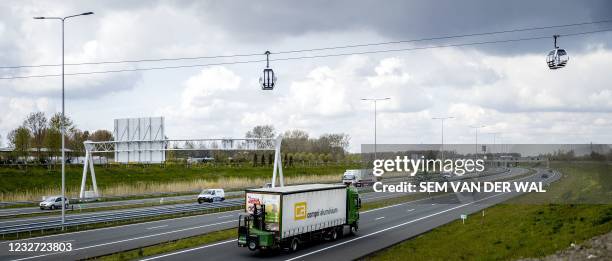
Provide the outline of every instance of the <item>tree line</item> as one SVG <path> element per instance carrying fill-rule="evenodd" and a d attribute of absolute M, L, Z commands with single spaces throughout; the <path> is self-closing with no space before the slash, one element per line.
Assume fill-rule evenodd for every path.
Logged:
<path fill-rule="evenodd" d="M 33 158 L 41 163 L 46 163 L 47 159 L 56 158 L 61 154 L 61 129 L 63 125 L 66 131 L 65 142 L 65 147 L 70 151 L 70 156 L 79 156 L 84 154 L 84 147 L 83 142 L 87 140 L 98 141 L 107 141 L 113 139 L 112 133 L 107 130 L 97 130 L 92 132 L 80 130 L 69 117 L 62 118 L 61 113 L 55 113 L 48 120 L 44 112 L 33 112 L 26 116 L 22 124 L 9 132 L 7 136 L 8 144 L 13 150 L 9 155 L 10 159 L 20 159 L 26 160 Z"/>
<path fill-rule="evenodd" d="M 282 133 L 283 137 L 281 145 L 281 159 L 284 165 L 326 163 L 353 162 L 358 162 L 361 158 L 348 153 L 350 138 L 349 134 L 339 133 L 331 133 L 323 134 L 317 137 L 312 137 L 307 131 L 295 129 Z M 268 151 L 226 151 L 205 150 L 201 151 L 172 151 L 167 153 L 167 160 L 172 161 L 180 161 L 189 157 L 202 159 L 202 162 L 209 162 L 205 159 L 213 159 L 214 162 L 221 163 L 249 163 L 255 166 L 261 166 L 272 165 L 274 157 L 274 152 Z M 273 125 L 258 125 L 247 131 L 244 136 L 246 138 L 253 138 L 272 139 L 276 138 L 278 134 Z"/>
<path fill-rule="evenodd" d="M 282 136 L 281 150 L 284 164 L 292 164 L 295 162 L 303 163 L 322 162 L 338 162 L 348 160 L 348 150 L 350 143 L 350 135 L 342 133 L 329 133 L 323 134 L 318 137 L 311 137 L 307 131 L 296 129 L 285 131 Z M 276 138 L 277 134 L 273 125 L 259 125 L 250 130 L 245 133 L 245 138 Z M 258 154 L 254 153 L 251 160 L 255 164 L 265 164 L 267 155 L 268 162 L 271 162 L 270 155 L 263 153 Z"/>

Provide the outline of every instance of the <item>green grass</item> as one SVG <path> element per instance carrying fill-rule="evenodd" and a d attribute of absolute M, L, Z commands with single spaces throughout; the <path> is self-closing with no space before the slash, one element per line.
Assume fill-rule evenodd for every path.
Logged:
<path fill-rule="evenodd" d="M 272 167 L 255 167 L 248 165 L 238 167 L 205 165 L 186 167 L 182 165 L 110 165 L 106 166 L 96 166 L 95 168 L 99 189 L 121 185 L 155 184 L 199 180 L 216 180 L 220 178 L 267 178 L 271 176 Z M 28 166 L 27 168 L 0 167 L 0 195 L 19 194 L 30 190 L 33 195 L 38 195 L 37 191 L 45 191 L 51 189 L 59 190 L 59 185 L 61 178 L 60 167 L 50 170 L 45 167 Z M 294 177 L 304 175 L 325 175 L 336 174 L 340 175 L 345 169 L 358 166 L 346 165 L 334 165 L 325 166 L 303 166 L 285 167 L 283 170 L 285 177 Z M 82 172 L 82 166 L 70 165 L 66 169 L 66 185 L 69 190 L 80 187 Z"/>
<path fill-rule="evenodd" d="M 602 182 L 609 182 L 609 165 L 581 163 L 558 163 L 550 166 L 560 169 L 565 176 L 548 188 L 548 193 L 534 193 L 521 196 L 504 204 L 499 205 L 486 209 L 484 220 L 479 213 L 468 216 L 465 224 L 455 221 L 412 239 L 365 257 L 366 260 L 396 260 L 400 257 L 408 257 L 412 260 L 505 260 L 530 257 L 542 257 L 566 248 L 572 243 L 580 243 L 595 236 L 612 231 L 612 206 L 609 201 L 604 204 L 542 204 L 546 202 L 564 200 L 592 202 L 603 199 L 601 194 L 608 195 L 610 183 L 602 184 Z"/>
<path fill-rule="evenodd" d="M 496 206 L 486 210 L 484 220 L 479 213 L 468 216 L 465 225 L 460 221 L 456 221 L 367 257 L 366 260 L 396 260 L 402 256 L 409 256 L 411 260 L 505 260 L 526 257 L 541 257 L 567 247 L 573 242 L 580 242 L 590 238 L 607 232 L 612 229 L 612 206 L 600 205 L 550 205 L 546 206 L 530 205 L 511 205 L 505 204 Z"/>
<path fill-rule="evenodd" d="M 189 248 L 195 246 L 209 244 L 215 242 L 237 238 L 237 229 L 233 228 L 232 229 L 222 230 L 187 238 L 172 241 L 155 245 L 113 254 L 89 259 L 90 260 L 114 261 L 121 260 L 132 260 L 148 256 L 151 256 L 174 251 Z"/>

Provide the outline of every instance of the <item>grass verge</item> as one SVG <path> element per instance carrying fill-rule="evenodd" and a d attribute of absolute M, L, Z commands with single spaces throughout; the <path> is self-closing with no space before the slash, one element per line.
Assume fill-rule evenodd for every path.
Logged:
<path fill-rule="evenodd" d="M 608 176 L 602 176 L 602 170 L 608 167 L 597 164 L 557 163 L 552 166 L 563 172 L 563 178 L 549 187 L 547 193 L 532 193 L 521 196 L 506 203 L 488 208 L 484 218 L 477 214 L 469 216 L 464 225 L 459 221 L 455 221 L 409 240 L 405 241 L 363 258 L 365 260 L 396 260 L 402 256 L 409 256 L 413 260 L 503 260 L 532 257 L 542 257 L 566 248 L 572 243 L 580 243 L 595 236 L 612 231 L 612 204 L 559 204 L 557 200 L 580 200 L 584 202 L 595 202 L 602 199 L 600 194 L 610 193 L 604 182 L 608 182 L 611 172 L 607 172 Z M 549 203 L 554 200 L 558 203 Z"/>
<path fill-rule="evenodd" d="M 203 245 L 226 240 L 237 238 L 237 229 L 234 228 L 212 232 L 205 234 L 187 238 L 180 239 L 146 247 L 136 249 L 98 257 L 87 259 L 90 260 L 112 261 L 123 260 L 132 260 L 179 250 L 189 248 L 194 246 Z"/>
<path fill-rule="evenodd" d="M 218 187 L 222 185 L 227 190 L 237 187 L 247 187 L 268 182 L 272 167 L 234 166 L 216 166 L 203 164 L 186 167 L 181 165 L 112 165 L 96 167 L 96 175 L 100 190 L 103 196 L 143 194 L 152 192 L 165 193 L 193 191 L 209 187 Z M 60 191 L 58 180 L 61 180 L 61 172 L 57 169 L 50 170 L 44 167 L 30 167 L 21 169 L 17 168 L 0 167 L 0 196 L 0 201 L 35 201 L 46 195 L 55 195 Z M 300 178 L 305 177 L 309 180 L 315 179 L 325 176 L 329 177 L 334 176 L 336 180 L 340 180 L 340 176 L 346 169 L 359 167 L 353 164 L 334 164 L 322 166 L 295 166 L 282 168 L 287 181 L 292 180 L 300 183 Z M 80 188 L 82 172 L 82 166 L 72 165 L 66 167 L 66 180 L 67 192 L 70 197 L 76 196 Z"/>

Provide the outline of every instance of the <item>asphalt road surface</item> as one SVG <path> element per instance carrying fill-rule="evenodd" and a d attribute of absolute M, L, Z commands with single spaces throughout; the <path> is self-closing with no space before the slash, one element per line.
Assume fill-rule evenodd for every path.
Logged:
<path fill-rule="evenodd" d="M 197 193 L 192 195 L 173 196 L 165 197 L 158 197 L 138 199 L 128 200 L 123 200 L 99 202 L 89 202 L 78 204 L 73 204 L 74 210 L 69 208 L 66 214 L 78 214 L 78 209 L 89 209 L 113 207 L 120 207 L 131 206 L 135 208 L 142 207 L 138 205 L 164 202 L 166 203 L 173 202 L 177 202 L 189 200 L 195 201 L 197 197 Z M 0 217 L 8 217 L 27 214 L 49 214 L 53 213 L 57 214 L 61 212 L 61 210 L 42 210 L 37 207 L 24 207 L 22 208 L 8 208 L 0 209 Z M 226 192 L 227 196 L 234 196 L 242 194 L 243 191 Z M 401 179 L 397 177 L 392 177 L 387 180 Z"/>
<path fill-rule="evenodd" d="M 98 229 L 19 240 L 0 242 L 0 260 L 63 260 L 80 259 L 108 254 L 183 238 L 220 230 L 236 227 L 238 215 L 244 211 L 233 211 L 164 220 Z M 73 251 L 48 253 L 37 252 L 19 253 L 7 251 L 10 242 L 70 242 L 73 246 Z M 399 193 L 378 193 L 370 192 L 361 195 L 364 202 L 399 196 Z"/>
<path fill-rule="evenodd" d="M 220 213 L 164 220 L 84 231 L 40 237 L 22 240 L 0 242 L 0 260 L 65 260 L 80 259 L 107 254 L 178 239 L 224 229 L 235 227 L 237 223 L 237 216 L 243 211 L 233 211 Z M 60 253 L 31 252 L 25 253 L 8 252 L 8 244 L 12 242 L 70 242 L 73 246 L 73 251 Z M 406 195 L 402 193 L 362 193 L 362 198 L 364 202 Z M 514 169 L 508 173 L 497 174 L 485 178 L 487 179 L 495 179 L 525 174 L 525 169 Z M 431 208 L 426 205 L 415 209 L 415 213 L 421 213 Z M 364 212 L 361 224 L 368 222 L 366 218 L 370 212 Z M 360 233 L 361 236 L 368 229 L 366 225 Z M 444 205 L 443 197 L 441 203 L 427 203 Z M 246 249 L 232 249 L 241 252 Z M 389 216 L 382 219 L 393 220 Z M 382 211 L 382 209 L 371 212 Z"/>
<path fill-rule="evenodd" d="M 209 260 L 255 260 L 259 259 L 274 260 L 350 260 L 358 258 L 408 239 L 457 219 L 463 214 L 470 214 L 499 203 L 521 194 L 515 191 L 503 193 L 472 193 L 470 202 L 459 202 L 453 193 L 432 199 L 427 199 L 361 212 L 360 229 L 357 235 L 344 237 L 338 241 L 307 245 L 295 253 L 281 252 L 265 254 L 258 252 L 252 252 L 245 248 L 238 247 L 235 239 L 148 258 L 144 260 L 201 260 L 205 258 Z M 559 173 L 551 174 L 547 179 L 541 178 L 542 170 L 535 174 L 521 179 L 521 181 L 540 181 L 548 183 L 559 179 Z"/>
<path fill-rule="evenodd" d="M 161 199 L 151 199 L 133 200 L 113 202 L 109 202 L 89 203 L 87 208 L 94 208 L 104 206 L 114 206 L 133 205 L 133 208 L 80 213 L 76 211 L 69 211 L 66 216 L 66 220 L 86 218 L 94 218 L 98 216 L 109 215 L 107 214 L 119 215 L 136 211 L 143 212 L 151 212 L 155 213 L 157 209 L 165 209 L 175 207 L 184 207 L 193 206 L 194 208 L 198 205 L 194 195 L 190 196 L 184 196 L 174 197 L 170 200 L 181 200 L 192 199 L 193 203 L 186 203 L 163 205 L 144 207 L 139 207 L 134 203 L 139 203 L 143 204 L 155 200 L 159 201 Z M 0 228 L 13 225 L 32 224 L 39 222 L 60 221 L 62 216 L 57 215 L 45 216 L 40 216 L 17 218 L 10 218 L 0 219 Z M 525 169 L 515 168 L 508 171 L 471 180 L 508 178 L 525 173 Z M 381 199 L 398 196 L 400 194 L 394 193 L 378 193 L 374 199 Z M 385 184 L 395 184 L 401 181 L 405 181 L 405 178 L 389 178 Z M 34 208 L 33 213 L 41 212 L 42 210 Z M 24 208 L 20 211 L 29 211 L 31 208 Z M 456 177 L 450 180 L 458 178 L 469 178 L 468 175 L 463 177 Z M 228 199 L 227 202 L 232 201 L 241 199 Z M 229 192 L 234 194 L 243 192 Z M 167 203 L 166 199 L 163 200 Z"/>

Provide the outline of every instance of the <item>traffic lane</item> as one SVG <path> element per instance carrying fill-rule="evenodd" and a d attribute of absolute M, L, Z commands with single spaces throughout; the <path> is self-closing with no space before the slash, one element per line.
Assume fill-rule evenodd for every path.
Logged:
<path fill-rule="evenodd" d="M 264 258 L 272 260 L 282 260 L 299 257 L 311 259 L 310 256 L 317 256 L 312 260 L 323 258 L 327 259 L 350 260 L 386 247 L 457 219 L 460 214 L 471 213 L 506 200 L 521 193 L 511 192 L 513 193 L 491 193 L 487 196 L 483 194 L 477 201 L 460 204 L 399 204 L 392 207 L 383 208 L 362 214 L 362 219 L 366 215 L 375 214 L 373 218 L 375 222 L 366 223 L 360 222 L 361 229 L 356 237 L 349 237 L 337 242 L 332 242 L 308 246 L 297 253 L 288 253 L 284 252 L 270 255 L 238 248 L 234 240 L 212 245 L 204 246 L 191 250 L 182 251 L 150 258 L 146 260 L 195 260 L 200 259 L 205 255 L 207 259 L 218 260 L 246 260 L 260 258 Z M 347 243 L 380 234 L 379 240 L 368 240 L 368 242 L 376 242 L 372 244 L 360 242 L 356 245 Z M 396 227 L 403 231 L 388 238 L 382 235 Z M 538 180 L 537 174 L 519 180 L 531 181 Z M 339 248 L 343 254 L 334 255 L 336 249 L 330 252 L 325 249 Z M 407 230 L 405 226 L 414 222 L 414 226 L 408 226 Z M 452 194 L 446 196 L 452 199 Z"/>
<path fill-rule="evenodd" d="M 112 214 L 113 215 L 119 215 L 128 213 L 147 212 L 154 212 L 155 210 L 179 207 L 196 206 L 200 205 L 197 203 L 187 203 L 183 204 L 178 204 L 166 206 L 143 207 L 134 209 L 126 209 L 105 211 L 85 213 L 75 213 L 66 215 L 66 220 L 70 220 L 78 218 L 94 218 L 99 216 Z M 60 216 L 45 216 L 43 217 L 35 217 L 0 220 L 0 227 L 29 224 L 40 222 L 62 221 Z M 363 201 L 367 201 L 388 197 L 397 196 L 397 193 L 380 193 L 368 192 L 362 194 Z M 229 199 L 224 202 L 242 201 L 242 198 L 238 198 L 234 199 Z M 207 205 L 211 203 L 203 203 Z"/>
<path fill-rule="evenodd" d="M 173 208 L 182 208 L 192 206 L 196 207 L 205 206 L 195 202 L 193 203 L 178 204 L 170 205 L 166 205 L 147 207 L 133 208 L 113 210 L 95 212 L 73 213 L 66 215 L 66 220 L 74 220 L 84 218 L 93 218 L 105 215 L 119 215 L 133 213 L 162 212 L 158 210 L 167 210 Z M 21 218 L 0 220 L 0 228 L 17 225 L 31 224 L 43 222 L 51 222 L 55 221 L 57 222 L 61 221 L 61 216 L 58 215 L 54 216 L 33 217 L 25 218 Z M 239 199 L 228 199 L 224 203 L 244 200 L 241 198 Z M 213 206 L 217 203 L 202 203 L 208 205 Z"/>
<path fill-rule="evenodd" d="M 481 198 L 476 201 L 457 205 L 437 205 L 442 208 L 434 210 L 430 213 L 417 218 L 396 220 L 396 222 L 391 222 L 384 228 L 379 227 L 369 228 L 365 231 L 360 231 L 359 236 L 337 243 L 330 243 L 323 246 L 317 246 L 312 249 L 304 249 L 305 253 L 298 253 L 281 258 L 284 260 L 319 260 L 322 258 L 333 260 L 351 260 L 359 258 L 387 247 L 411 238 L 458 219 L 464 214 L 471 214 L 500 203 L 524 193 L 514 192 L 507 192 L 505 193 L 482 193 Z M 525 181 L 541 181 L 541 178 L 536 177 Z M 557 180 L 555 178 L 548 181 Z M 395 215 L 399 214 L 396 210 Z"/>
<path fill-rule="evenodd" d="M 19 240 L 9 242 L 71 242 L 75 250 L 64 253 L 10 253 L 4 251 L 12 260 L 16 256 L 34 259 L 45 259 L 58 260 L 66 258 L 74 258 L 79 259 L 108 254 L 183 238 L 211 232 L 236 227 L 237 225 L 237 217 L 243 211 L 232 211 L 208 215 L 158 221 L 114 227 L 41 237 Z M 8 250 L 8 242 L 0 242 L 0 250 Z M 7 256 L 0 254 L 0 260 L 5 260 Z"/>
<path fill-rule="evenodd" d="M 149 203 L 166 202 L 171 202 L 189 200 L 195 200 L 198 195 L 185 195 L 181 196 L 175 196 L 156 198 L 150 198 L 129 200 L 102 202 L 95 202 L 79 204 L 73 204 L 74 210 L 72 208 L 67 211 L 68 214 L 78 214 L 77 209 L 90 209 L 108 207 L 117 207 L 134 205 L 134 208 L 143 208 L 137 205 L 140 205 Z M 0 217 L 7 217 L 26 214 L 37 214 L 44 213 L 48 214 L 61 212 L 61 210 L 41 210 L 37 207 L 30 207 L 26 208 L 0 209 Z M 407 178 L 408 177 L 392 177 L 385 179 L 389 181 L 393 180 L 394 183 L 398 183 Z M 48 217 L 43 217 L 29 218 L 26 220 L 43 220 L 49 218 L 54 218 L 61 219 L 56 216 L 50 216 Z M 20 222 L 17 220 L 0 220 L 0 224 L 15 222 Z M 228 194 L 239 194 L 243 192 L 228 192 Z M 494 175 L 500 175 L 499 173 Z"/>
<path fill-rule="evenodd" d="M 379 228 L 369 229 L 364 234 L 360 233 L 359 237 L 352 239 L 347 239 L 348 242 L 342 242 L 325 246 L 317 246 L 316 249 L 310 250 L 303 254 L 297 254 L 289 258 L 296 258 L 308 260 L 314 260 L 323 256 L 330 259 L 347 260 L 355 259 L 379 250 L 428 231 L 436 227 L 450 222 L 457 219 L 463 214 L 469 214 L 505 201 L 523 193 L 515 192 L 507 193 L 479 193 L 475 201 L 461 204 L 443 204 L 437 205 L 439 208 L 424 216 L 410 220 L 402 219 L 401 222 L 390 222 L 386 228 Z M 533 175 L 519 180 L 524 181 L 543 181 L 540 177 L 541 172 Z M 552 182 L 558 178 L 552 177 L 545 182 Z M 393 214 L 397 215 L 400 213 L 396 212 Z"/>
<path fill-rule="evenodd" d="M 68 238 L 59 238 L 60 235 L 52 236 L 59 240 L 53 242 L 57 242 L 76 241 L 90 243 L 89 245 L 79 246 L 74 246 L 78 249 L 71 253 L 76 253 L 82 249 L 86 249 L 93 254 L 85 256 L 94 256 L 111 253 L 118 251 L 144 246 L 160 242 L 160 238 L 166 240 L 173 240 L 202 233 L 209 232 L 236 226 L 232 222 L 214 223 L 211 226 L 203 225 L 209 229 L 201 230 L 201 224 L 211 224 L 210 221 L 205 220 L 203 221 L 197 221 L 196 224 L 191 225 L 187 222 L 181 222 L 188 227 L 178 228 L 163 224 L 145 228 L 149 229 L 163 230 L 156 233 L 152 233 L 158 231 L 152 231 L 143 235 L 136 233 L 143 230 L 136 227 L 119 231 L 122 233 L 110 233 L 112 236 L 104 241 L 105 236 L 96 235 L 94 242 L 88 241 L 92 238 L 84 234 L 77 236 L 85 239 L 74 240 L 76 239 L 69 239 L 70 235 L 62 235 Z M 121 243 L 126 246 L 119 249 L 111 246 Z M 84 255 L 75 254 L 80 258 L 85 257 Z M 156 240 L 151 241 L 154 237 L 150 235 L 155 235 Z M 80 234 L 88 231 L 73 233 Z M 125 245 L 128 242 L 134 245 Z M 158 223 L 163 221 L 157 221 L 151 223 Z M 54 256 L 52 255 L 46 255 L 44 257 Z M 64 254 L 58 254 L 59 257 Z M 222 215 L 218 217 L 224 217 Z M 108 232 L 114 232 L 109 230 Z M 147 223 L 142 223 L 146 225 Z"/>
<path fill-rule="evenodd" d="M 5 242 L 0 242 L 0 260 L 11 260 L 18 258 L 53 260 L 80 259 L 112 253 L 160 243 L 178 239 L 230 228 L 236 227 L 238 215 L 243 211 L 232 211 L 205 215 L 142 223 L 70 233 Z M 73 251 L 61 253 L 48 253 L 36 252 L 20 253 L 8 252 L 8 245 L 12 242 L 72 242 Z"/>
<path fill-rule="evenodd" d="M 75 204 L 75 208 L 79 208 L 78 205 L 82 209 L 86 209 L 108 207 L 114 207 L 134 205 L 138 207 L 137 205 L 160 202 L 160 201 L 169 202 L 189 200 L 194 200 L 198 197 L 195 193 L 194 195 L 190 195 L 174 196 L 164 197 L 146 198 L 140 199 L 124 200 L 101 202 L 91 202 L 87 203 Z M 55 212 L 60 212 L 60 210 L 41 210 L 37 207 L 27 207 L 21 208 L 0 209 L 0 217 L 12 216 L 26 214 L 48 213 Z M 387 179 L 389 180 L 403 179 L 406 177 L 391 177 Z M 235 192 L 228 192 L 228 194 L 235 194 L 239 195 L 243 191 L 239 191 Z"/>
<path fill-rule="evenodd" d="M 261 258 L 268 260 L 283 260 L 291 256 L 284 252 L 270 254 L 250 251 L 245 248 L 238 247 L 236 240 L 229 240 L 213 244 L 203 246 L 194 251 L 180 252 L 182 251 L 172 253 L 168 256 L 164 255 L 148 258 L 144 260 L 201 260 L 203 256 L 208 260 L 249 260 Z M 389 223 L 406 216 L 412 217 L 416 217 L 424 215 L 441 207 L 438 205 L 411 203 L 406 204 L 399 204 L 403 207 L 381 208 L 360 213 L 361 218 L 360 225 L 367 221 L 371 221 L 365 229 L 360 229 L 358 235 L 368 231 L 368 229 L 385 227 Z M 380 216 L 389 217 L 388 219 L 378 219 Z"/>
<path fill-rule="evenodd" d="M 158 198 L 148 198 L 144 199 L 124 200 L 114 201 L 100 202 L 96 202 L 77 204 L 73 204 L 76 210 L 79 204 L 82 209 L 125 206 L 132 205 L 139 205 L 143 204 L 160 202 L 160 200 L 166 202 L 181 201 L 193 199 L 194 201 L 197 197 L 197 195 L 187 195 L 183 196 L 174 196 Z M 42 213 L 47 213 L 60 212 L 60 210 L 42 210 L 38 207 L 27 207 L 23 208 L 0 209 L 0 217 L 12 216 L 17 215 L 27 214 Z"/>

